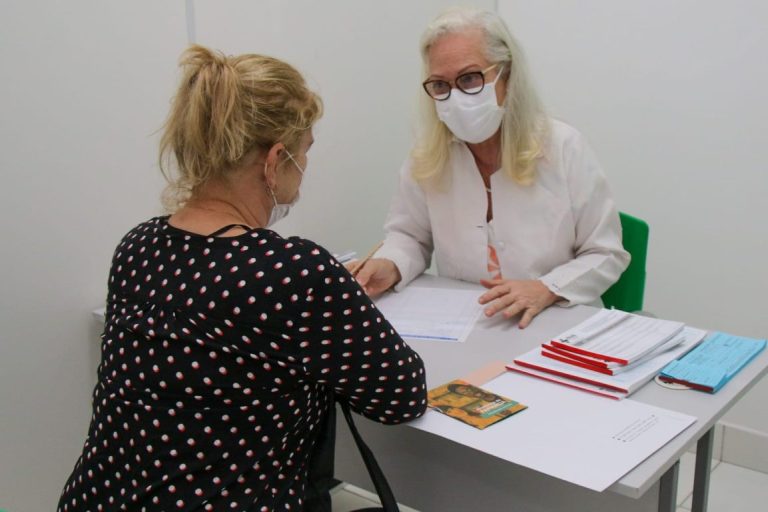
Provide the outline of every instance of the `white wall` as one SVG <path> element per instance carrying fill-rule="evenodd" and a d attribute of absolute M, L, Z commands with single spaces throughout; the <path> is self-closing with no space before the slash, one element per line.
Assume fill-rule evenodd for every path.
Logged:
<path fill-rule="evenodd" d="M 410 111 L 419 89 L 417 42 L 425 23 L 453 1 L 442 0 L 381 2 L 345 0 L 327 2 L 262 0 L 172 2 L 168 1 L 36 0 L 0 3 L 0 167 L 5 181 L 0 190 L 0 336 L 0 508 L 15 512 L 51 511 L 82 447 L 90 415 L 90 401 L 98 358 L 98 332 L 90 312 L 104 302 L 111 253 L 122 235 L 135 224 L 159 212 L 159 194 L 163 184 L 156 164 L 157 136 L 176 86 L 178 56 L 187 44 L 187 4 L 191 4 L 197 41 L 231 52 L 262 52 L 286 59 L 305 72 L 325 100 L 326 114 L 317 130 L 301 204 L 277 230 L 311 237 L 332 249 L 366 251 L 381 235 L 381 227 L 398 170 L 410 144 Z M 467 2 L 493 9 L 491 0 Z"/>
<path fill-rule="evenodd" d="M 281 57 L 301 70 L 324 101 L 325 114 L 315 129 L 315 143 L 309 154 L 309 163 L 302 187 L 302 199 L 287 219 L 276 225 L 277 231 L 302 235 L 336 251 L 356 250 L 362 256 L 383 236 L 382 226 L 397 179 L 397 172 L 406 156 L 412 140 L 412 115 L 418 94 L 422 94 L 418 42 L 423 28 L 443 9 L 457 2 L 449 0 L 431 0 L 388 2 L 345 0 L 318 2 L 308 0 L 274 1 L 229 0 L 223 10 L 217 2 L 195 1 L 195 33 L 198 42 L 234 54 L 256 50 Z M 495 3 L 489 0 L 462 3 L 493 9 Z"/>
<path fill-rule="evenodd" d="M 621 209 L 647 220 L 651 228 L 645 308 L 663 317 L 683 320 L 693 325 L 761 338 L 768 336 L 768 227 L 765 198 L 768 193 L 768 166 L 765 152 L 768 145 L 768 66 L 767 3 L 760 0 L 648 0 L 641 2 L 614 2 L 606 0 L 500 0 L 498 9 L 526 50 L 531 68 L 550 113 L 573 124 L 587 135 L 601 159 Z M 728 415 L 728 421 L 768 433 L 768 380 L 762 382 Z"/>
<path fill-rule="evenodd" d="M 98 357 L 98 335 L 90 311 L 104 301 L 107 272 L 113 250 L 121 235 L 139 220 L 158 212 L 156 196 L 161 184 L 155 169 L 156 137 L 151 134 L 161 126 L 175 78 L 175 61 L 187 41 L 183 3 L 146 1 L 48 1 L 4 2 L 0 5 L 0 167 L 4 183 L 0 190 L 0 333 L 0 509 L 23 512 L 54 510 L 60 492 L 82 446 L 90 415 L 90 400 Z"/>

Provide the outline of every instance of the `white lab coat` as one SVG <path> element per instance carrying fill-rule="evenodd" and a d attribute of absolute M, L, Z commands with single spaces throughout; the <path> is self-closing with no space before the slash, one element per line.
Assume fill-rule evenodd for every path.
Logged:
<path fill-rule="evenodd" d="M 593 153 L 580 133 L 565 123 L 553 120 L 545 155 L 538 161 L 536 182 L 529 186 L 518 185 L 501 170 L 491 176 L 494 233 L 502 276 L 506 279 L 539 279 L 553 292 L 566 300 L 560 304 L 601 304 L 600 297 L 619 277 L 629 263 L 629 254 L 622 248 L 620 220 L 604 175 Z M 399 290 L 428 268 L 433 250 L 439 275 L 472 282 L 489 278 L 487 267 L 488 225 L 486 220 L 487 202 L 486 189 L 471 152 L 462 141 L 453 140 L 447 171 L 439 184 L 420 185 L 412 177 L 409 162 L 401 169 L 399 188 L 393 199 L 385 227 L 385 242 L 375 257 L 392 259 L 403 277 L 395 289 Z"/>

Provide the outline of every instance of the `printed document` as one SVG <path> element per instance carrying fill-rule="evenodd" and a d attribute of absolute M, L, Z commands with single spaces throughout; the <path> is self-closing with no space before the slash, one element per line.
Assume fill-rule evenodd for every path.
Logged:
<path fill-rule="evenodd" d="M 427 340 L 458 342 L 464 342 L 475 324 L 482 310 L 482 306 L 477 302 L 480 295 L 477 290 L 469 290 L 449 289 L 409 286 L 400 292 L 390 292 L 375 301 L 378 308 L 404 339 Z"/>
<path fill-rule="evenodd" d="M 628 399 L 619 401 L 611 400 L 559 386 L 511 372 L 508 372 L 484 384 L 482 388 L 503 396 L 512 396 L 529 406 L 524 412 L 484 430 L 479 430 L 432 410 L 409 425 L 508 461 L 599 492 L 603 491 L 696 421 L 695 417 Z"/>
<path fill-rule="evenodd" d="M 650 353 L 682 331 L 684 323 L 646 317 L 615 310 L 602 310 L 575 327 L 557 336 L 552 340 L 552 344 L 559 347 L 627 365 Z"/>

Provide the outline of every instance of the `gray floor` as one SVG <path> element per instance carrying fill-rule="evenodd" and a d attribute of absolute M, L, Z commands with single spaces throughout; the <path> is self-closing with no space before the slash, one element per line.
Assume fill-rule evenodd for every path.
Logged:
<path fill-rule="evenodd" d="M 709 503 L 708 512 L 757 512 L 765 509 L 768 502 L 768 475 L 723 462 L 714 461 L 710 484 Z M 346 485 L 336 491 L 333 496 L 333 512 L 344 512 L 377 504 L 375 495 L 351 485 Z M 690 510 L 693 478 L 694 454 L 686 453 L 681 460 L 678 493 L 678 512 L 686 512 Z M 401 512 L 419 512 L 402 505 Z"/>

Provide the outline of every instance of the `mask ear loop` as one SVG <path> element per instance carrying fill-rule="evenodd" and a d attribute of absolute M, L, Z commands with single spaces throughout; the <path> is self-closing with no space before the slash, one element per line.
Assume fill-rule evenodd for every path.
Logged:
<path fill-rule="evenodd" d="M 266 183 L 267 163 L 265 160 L 264 167 L 265 185 L 273 201 L 274 208 L 278 205 L 276 198 L 276 196 L 274 190 Z"/>
<path fill-rule="evenodd" d="M 291 153 L 286 148 L 285 150 L 289 158 L 294 164 L 299 171 L 302 177 L 305 172 L 303 168 L 298 164 Z M 273 201 L 274 208 L 278 206 L 278 204 L 274 190 L 267 184 L 266 187 Z M 265 160 L 264 167 L 264 175 L 266 179 L 267 167 L 267 163 Z"/>
<path fill-rule="evenodd" d="M 286 152 L 291 160 L 299 171 L 302 176 L 302 178 L 305 173 L 305 171 L 298 163 L 294 158 L 292 154 L 286 149 Z"/>
<path fill-rule="evenodd" d="M 504 73 L 506 66 L 506 64 L 507 63 L 503 62 L 499 64 L 498 68 L 497 75 L 493 81 L 494 82 L 487 83 L 485 86 L 490 85 L 495 87 L 496 84 L 500 78 Z"/>
<path fill-rule="evenodd" d="M 499 66 L 496 76 L 492 83 L 486 84 L 486 86 L 491 86 L 495 89 L 497 83 L 504 73 L 506 68 L 506 62 L 502 62 Z M 498 105 L 503 108 L 505 104 L 506 106 L 507 101 L 511 96 L 508 90 L 506 98 L 502 105 Z M 507 84 L 507 88 L 510 86 Z"/>

